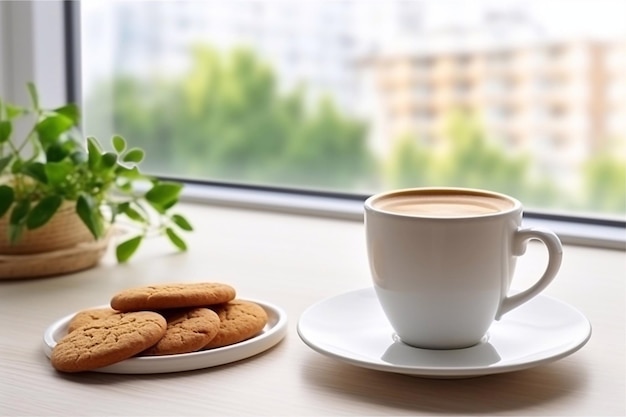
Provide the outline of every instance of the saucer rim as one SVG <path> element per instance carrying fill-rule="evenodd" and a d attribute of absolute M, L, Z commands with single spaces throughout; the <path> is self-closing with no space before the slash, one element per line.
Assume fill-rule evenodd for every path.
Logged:
<path fill-rule="evenodd" d="M 586 328 L 585 332 L 576 337 L 559 347 L 554 347 L 546 351 L 547 352 L 557 349 L 559 352 L 539 358 L 512 364 L 493 364 L 481 366 L 456 367 L 452 368 L 433 366 L 410 366 L 376 362 L 366 358 L 360 359 L 326 349 L 306 336 L 306 331 L 303 327 L 303 319 L 322 304 L 337 299 L 360 293 L 370 294 L 375 298 L 375 291 L 372 286 L 349 291 L 320 300 L 306 309 L 299 318 L 296 329 L 299 337 L 309 348 L 325 356 L 360 367 L 380 371 L 430 378 L 443 378 L 448 379 L 474 377 L 518 371 L 531 368 L 553 362 L 564 358 L 578 351 L 590 340 L 592 333 L 592 326 L 590 321 L 580 310 L 561 300 L 546 294 L 539 294 L 534 298 L 543 299 L 558 304 L 576 314 L 580 320 L 580 324 L 584 324 Z M 506 324 L 506 315 L 499 321 Z"/>

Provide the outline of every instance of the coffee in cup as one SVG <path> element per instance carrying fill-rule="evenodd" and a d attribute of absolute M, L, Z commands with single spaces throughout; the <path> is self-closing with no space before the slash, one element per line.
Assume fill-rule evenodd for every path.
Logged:
<path fill-rule="evenodd" d="M 522 204 L 517 200 L 503 194 L 482 190 L 458 188 L 417 188 L 391 191 L 374 195 L 365 201 L 365 221 L 368 258 L 375 290 L 384 312 L 398 336 L 405 343 L 415 347 L 435 349 L 452 349 L 472 346 L 483 340 L 491 324 L 509 311 L 528 301 L 545 289 L 557 274 L 562 258 L 562 246 L 557 236 L 552 231 L 522 228 Z M 517 257 L 524 253 L 527 242 L 532 239 L 543 241 L 549 253 L 548 265 L 542 277 L 530 288 L 513 295 L 509 294 Z"/>
<path fill-rule="evenodd" d="M 373 200 L 373 207 L 378 210 L 391 213 L 439 218 L 450 218 L 483 215 L 496 213 L 513 208 L 514 202 L 482 194 L 464 194 L 437 192 L 433 190 L 429 193 L 417 194 L 408 192 L 391 195 L 386 198 Z"/>

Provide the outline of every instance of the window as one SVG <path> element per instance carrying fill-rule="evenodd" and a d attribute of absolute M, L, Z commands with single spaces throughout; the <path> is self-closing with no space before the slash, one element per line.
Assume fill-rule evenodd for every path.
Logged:
<path fill-rule="evenodd" d="M 454 185 L 493 188 L 516 195 L 535 210 L 623 217 L 626 210 L 626 144 L 622 101 L 608 85 L 624 85 L 626 69 L 619 58 L 626 45 L 626 32 L 619 18 L 625 11 L 621 2 L 604 1 L 550 2 L 550 8 L 538 1 L 519 2 L 503 1 L 488 7 L 478 0 L 468 17 L 449 13 L 452 2 L 404 1 L 377 2 L 353 1 L 215 1 L 209 2 L 176 1 L 148 2 L 81 2 L 75 27 L 80 27 L 82 95 L 86 132 L 104 139 L 116 132 L 148 150 L 147 168 L 157 174 L 197 180 L 366 194 L 408 182 L 384 176 L 408 127 L 414 129 L 413 149 L 428 162 L 429 172 L 418 176 L 407 167 L 406 177 L 415 185 Z M 580 92 L 570 96 L 515 93 L 516 106 L 530 116 L 539 109 L 547 127 L 533 123 L 519 125 L 518 117 L 504 118 L 494 127 L 484 123 L 484 113 L 513 97 L 505 86 L 497 97 L 478 96 L 470 111 L 458 111 L 464 105 L 452 94 L 438 101 L 440 94 L 454 89 L 454 79 L 437 78 L 438 63 L 463 56 L 493 57 L 500 77 L 518 77 L 529 82 L 545 72 L 568 71 L 568 64 L 594 68 L 593 75 L 577 66 L 563 91 Z M 518 170 L 505 187 L 490 181 L 493 171 L 477 164 L 471 176 L 455 173 L 455 146 L 469 136 L 479 145 L 462 148 L 466 152 L 488 148 L 500 167 L 510 163 Z M 571 38 L 578 60 L 560 59 L 555 69 L 547 58 L 541 68 L 517 65 L 522 51 L 529 56 L 544 54 L 554 36 L 566 52 Z M 20 83 L 55 71 L 34 71 L 24 75 L 18 61 L 4 59 L 0 88 L 16 92 Z M 18 6 L 5 3 L 0 8 L 1 54 L 20 49 L 7 45 L 25 38 L 10 34 L 22 26 L 3 24 L 14 19 L 7 11 Z M 554 115 L 549 108 L 555 97 L 566 104 L 558 125 L 558 152 L 551 145 L 549 126 Z M 398 110 L 385 107 L 386 85 L 405 90 L 411 102 Z M 60 57 L 47 46 L 33 49 L 40 67 L 57 68 L 48 61 Z M 489 84 L 489 67 L 475 66 L 471 79 L 477 90 Z M 37 31 L 61 18 L 44 10 L 35 14 Z M 432 108 L 436 119 L 418 113 L 418 124 L 411 108 Z M 489 8 L 499 8 L 497 28 L 491 31 Z M 401 71 L 383 75 L 383 62 L 393 62 Z M 428 89 L 416 91 L 415 80 L 431 80 Z M 506 140 L 508 131 L 515 131 L 516 141 Z M 64 84 L 52 82 L 52 94 Z M 36 8 L 49 8 L 49 2 L 40 2 Z M 598 19 L 585 19 L 591 9 Z M 577 126 L 566 125 L 575 118 Z"/>
<path fill-rule="evenodd" d="M 417 185 L 447 185 L 490 188 L 512 193 L 534 208 L 571 212 L 597 211 L 622 217 L 626 211 L 626 130 L 616 130 L 615 118 L 597 114 L 606 98 L 602 66 L 611 62 L 612 84 L 626 79 L 626 69 L 615 71 L 617 59 L 611 58 L 626 45 L 626 30 L 618 16 L 626 16 L 626 3 L 610 1 L 551 2 L 547 8 L 541 0 L 488 3 L 477 1 L 466 17 L 454 13 L 454 2 L 416 1 L 369 2 L 365 1 L 177 1 L 141 2 L 123 0 L 112 2 L 82 2 L 80 11 L 82 84 L 86 132 L 104 138 L 116 133 L 149 151 L 145 167 L 157 174 L 182 178 L 353 193 L 367 193 L 408 183 L 403 179 L 387 178 L 383 167 L 394 166 L 394 146 L 401 142 L 389 127 L 407 118 L 406 106 L 391 108 L 388 88 L 403 89 L 415 106 L 428 108 L 436 103 L 438 118 L 444 122 L 417 152 L 425 154 L 433 181 Z M 467 134 L 480 142 L 499 136 L 480 123 L 480 114 L 496 111 L 500 129 L 510 129 L 514 119 L 498 100 L 512 93 L 511 78 L 538 80 L 544 92 L 562 82 L 543 75 L 558 71 L 589 75 L 573 77 L 569 89 L 587 92 L 572 99 L 586 111 L 588 133 L 559 139 L 561 152 L 550 152 L 550 159 L 562 158 L 547 168 L 541 151 L 546 139 L 534 128 L 518 132 L 517 143 L 527 143 L 528 154 L 519 156 L 519 147 L 506 140 L 487 146 L 464 147 L 465 152 L 494 151 L 498 166 L 516 166 L 515 170 L 502 169 L 501 176 L 516 175 L 493 182 L 493 169 L 476 164 L 472 176 L 456 172 L 454 158 L 467 158 L 458 149 Z M 476 112 L 458 112 L 468 97 L 457 93 L 443 101 L 432 101 L 442 91 L 468 92 L 471 84 L 437 77 L 437 62 L 451 61 L 464 68 L 476 56 L 487 56 L 488 67 L 472 72 L 472 82 L 500 93 L 484 95 Z M 565 120 L 566 108 L 550 108 L 550 95 L 515 95 L 520 108 L 548 109 L 541 118 Z M 523 63 L 528 54 L 544 57 L 540 71 Z M 580 61 L 560 59 L 570 46 L 585 57 Z M 410 80 L 437 79 L 431 88 L 418 89 Z M 446 143 L 447 154 L 428 148 L 428 142 Z M 598 203 L 598 186 L 614 204 Z M 590 150 L 582 155 L 562 149 L 570 145 Z M 592 73 L 576 67 L 581 61 L 597 69 Z M 432 116 L 418 113 L 416 128 Z M 388 71 L 387 62 L 394 62 L 394 72 Z M 407 167 L 407 179 L 417 176 Z M 592 169 L 600 163 L 608 169 Z M 565 128 L 560 135 L 576 130 Z"/>

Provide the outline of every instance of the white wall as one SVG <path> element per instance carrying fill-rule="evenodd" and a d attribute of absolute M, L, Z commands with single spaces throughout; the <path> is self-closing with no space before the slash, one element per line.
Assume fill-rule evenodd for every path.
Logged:
<path fill-rule="evenodd" d="M 66 102 L 65 61 L 63 4 L 60 0 L 50 1 L 28 1 L 10 2 L 0 1 L 0 97 L 8 101 L 23 104 L 28 103 L 27 82 L 34 81 L 38 87 L 42 106 L 53 107 Z"/>

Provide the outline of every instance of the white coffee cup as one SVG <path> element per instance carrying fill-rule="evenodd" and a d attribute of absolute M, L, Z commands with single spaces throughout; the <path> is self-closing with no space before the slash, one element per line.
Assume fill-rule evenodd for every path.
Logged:
<path fill-rule="evenodd" d="M 417 188 L 391 191 L 370 196 L 365 203 L 365 220 L 368 257 L 375 290 L 379 301 L 392 327 L 403 342 L 414 347 L 433 349 L 452 349 L 469 347 L 478 343 L 485 338 L 490 326 L 508 312 L 533 298 L 546 288 L 556 275 L 560 267 L 562 258 L 562 245 L 557 236 L 550 231 L 521 227 L 523 206 L 518 200 L 502 194 L 481 190 L 457 188 Z M 509 294 L 517 257 L 524 254 L 527 242 L 532 239 L 542 241 L 548 250 L 549 257 L 545 273 L 531 287 L 513 295 Z"/>

